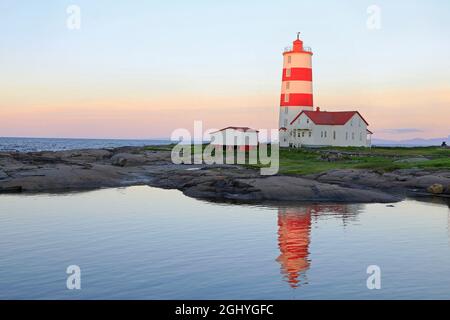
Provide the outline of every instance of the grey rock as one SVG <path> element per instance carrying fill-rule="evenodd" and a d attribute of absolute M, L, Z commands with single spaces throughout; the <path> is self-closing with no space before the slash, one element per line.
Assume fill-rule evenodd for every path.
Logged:
<path fill-rule="evenodd" d="M 9 177 L 4 171 L 0 169 L 0 180 L 5 179 Z"/>
<path fill-rule="evenodd" d="M 399 169 L 392 172 L 393 174 L 404 175 L 408 175 L 419 176 L 428 174 L 427 172 L 422 169 L 416 168 L 411 168 L 409 169 Z"/>
<path fill-rule="evenodd" d="M 136 166 L 143 165 L 150 162 L 145 155 L 139 154 L 118 153 L 111 157 L 111 163 L 116 166 L 122 166 L 120 167 L 129 166 Z"/>
<path fill-rule="evenodd" d="M 103 160 L 108 159 L 112 156 L 112 152 L 108 150 L 102 149 L 87 149 L 85 150 L 76 150 L 62 151 L 61 154 L 61 158 L 66 160 L 73 161 L 78 161 L 89 162 Z"/>
<path fill-rule="evenodd" d="M 406 183 L 408 186 L 413 187 L 426 189 L 427 188 L 431 185 L 436 184 L 446 185 L 450 184 L 450 178 L 443 177 L 438 175 L 424 175 L 426 176 L 417 177 L 412 179 Z"/>
<path fill-rule="evenodd" d="M 112 165 L 117 166 L 124 167 L 126 164 L 127 163 L 127 159 L 123 157 L 119 157 L 117 156 L 116 158 L 116 156 L 111 159 L 111 161 Z"/>
<path fill-rule="evenodd" d="M 20 186 L 12 186 L 8 187 L 0 187 L 0 194 L 7 193 L 18 193 L 22 192 L 22 187 Z"/>
<path fill-rule="evenodd" d="M 372 190 L 352 189 L 335 185 L 327 184 L 298 177 L 282 176 L 271 176 L 273 177 L 239 180 L 261 191 L 263 199 L 275 201 L 307 201 L 330 202 L 379 202 L 383 203 L 396 202 L 401 198 L 390 194 Z"/>

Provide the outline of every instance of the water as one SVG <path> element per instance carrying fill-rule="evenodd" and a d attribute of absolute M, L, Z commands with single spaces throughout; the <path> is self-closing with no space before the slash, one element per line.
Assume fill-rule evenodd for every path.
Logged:
<path fill-rule="evenodd" d="M 349 299 L 408 299 L 450 298 L 449 206 L 408 200 L 390 207 L 385 204 L 333 205 L 295 205 L 274 207 L 213 204 L 189 198 L 174 190 L 164 190 L 141 186 L 121 189 L 111 189 L 61 195 L 0 195 L 0 299 L 196 299 Z M 66 267 L 77 264 L 81 269 L 81 291 L 66 290 Z M 378 265 L 381 269 L 381 290 L 368 290 L 366 286 L 366 270 L 369 265 Z"/>
<path fill-rule="evenodd" d="M 168 140 L 139 140 L 117 139 L 77 139 L 55 138 L 22 138 L 0 137 L 0 151 L 18 151 L 25 152 L 48 151 L 56 151 L 76 149 L 112 148 L 126 146 L 134 146 L 159 145 L 172 143 Z"/>

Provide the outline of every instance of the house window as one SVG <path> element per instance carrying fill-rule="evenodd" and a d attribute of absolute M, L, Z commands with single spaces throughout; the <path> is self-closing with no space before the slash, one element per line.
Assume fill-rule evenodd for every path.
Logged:
<path fill-rule="evenodd" d="M 309 131 L 309 137 L 313 136 L 312 135 L 311 131 L 310 133 Z"/>
<path fill-rule="evenodd" d="M 321 131 L 321 138 L 323 138 L 323 131 Z"/>
<path fill-rule="evenodd" d="M 303 133 L 302 131 L 302 137 L 306 136 L 305 135 L 304 131 Z"/>
<path fill-rule="evenodd" d="M 324 136 L 326 139 L 327 135 L 327 131 L 324 131 Z"/>
<path fill-rule="evenodd" d="M 297 137 L 300 137 L 300 132 L 298 132 L 297 135 Z"/>
<path fill-rule="evenodd" d="M 309 119 L 306 120 L 307 124 L 309 124 Z"/>
<path fill-rule="evenodd" d="M 284 127 L 287 127 L 287 119 L 284 119 Z"/>
<path fill-rule="evenodd" d="M 284 102 L 289 102 L 289 94 L 288 93 L 284 95 Z"/>
<path fill-rule="evenodd" d="M 333 131 L 333 139 L 336 140 L 336 131 Z"/>
<path fill-rule="evenodd" d="M 291 56 L 288 56 L 288 64 L 292 63 L 291 62 Z"/>
<path fill-rule="evenodd" d="M 286 89 L 290 89 L 290 82 L 286 82 Z"/>
<path fill-rule="evenodd" d="M 352 140 L 354 140 L 355 136 L 354 132 L 352 132 Z"/>
<path fill-rule="evenodd" d="M 289 68 L 287 69 L 286 70 L 286 77 L 290 77 L 291 75 L 291 69 Z"/>

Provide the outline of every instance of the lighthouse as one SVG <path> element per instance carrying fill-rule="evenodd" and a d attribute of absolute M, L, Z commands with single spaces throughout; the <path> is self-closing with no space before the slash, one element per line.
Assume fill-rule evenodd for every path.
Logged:
<path fill-rule="evenodd" d="M 303 42 L 299 37 L 301 33 L 297 33 L 297 38 L 290 47 L 285 48 L 283 55 L 283 65 L 282 82 L 280 102 L 279 127 L 281 132 L 286 130 L 291 122 L 301 111 L 305 110 L 312 111 L 313 109 L 312 65 L 312 52 L 310 48 L 304 47 Z"/>
<path fill-rule="evenodd" d="M 372 133 L 368 128 L 369 124 L 358 110 L 341 111 L 329 111 L 321 110 L 317 107 L 314 111 L 313 102 L 312 69 L 312 50 L 304 45 L 297 32 L 297 38 L 291 47 L 287 47 L 283 53 L 283 66 L 279 116 L 279 146 L 284 147 L 299 148 L 303 147 L 336 146 L 370 147 Z"/>

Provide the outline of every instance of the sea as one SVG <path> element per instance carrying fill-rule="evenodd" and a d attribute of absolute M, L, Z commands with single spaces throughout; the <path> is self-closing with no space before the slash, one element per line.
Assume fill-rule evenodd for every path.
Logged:
<path fill-rule="evenodd" d="M 56 151 L 76 149 L 115 148 L 125 146 L 138 146 L 170 144 L 172 142 L 168 139 L 149 139 L 143 140 L 135 139 L 137 140 L 127 139 L 86 139 L 64 138 L 38 138 L 6 137 L 0 137 L 0 151 L 38 152 L 39 151 Z"/>

